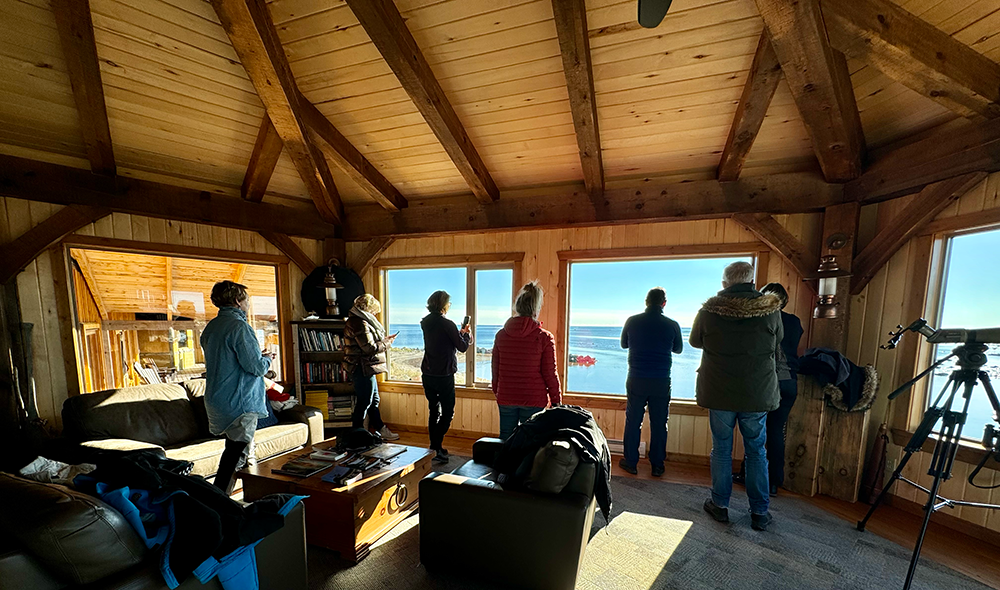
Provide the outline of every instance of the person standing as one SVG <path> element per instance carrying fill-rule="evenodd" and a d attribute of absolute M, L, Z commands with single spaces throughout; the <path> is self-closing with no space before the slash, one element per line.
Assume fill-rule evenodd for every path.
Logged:
<path fill-rule="evenodd" d="M 778 487 L 783 486 L 784 476 L 787 419 L 797 398 L 797 374 L 799 366 L 798 353 L 801 338 L 804 332 L 801 322 L 797 316 L 783 311 L 788 302 L 787 290 L 779 283 L 769 283 L 762 288 L 761 293 L 772 294 L 779 298 L 783 331 L 781 342 L 781 354 L 777 362 L 778 384 L 780 400 L 778 408 L 768 414 L 766 422 L 767 437 L 766 446 L 769 471 L 769 491 L 772 496 L 777 494 Z"/>
<path fill-rule="evenodd" d="M 428 314 L 420 322 L 424 340 L 424 356 L 421 364 L 422 382 L 429 406 L 428 425 L 430 449 L 436 452 L 434 462 L 447 462 L 449 454 L 443 447 L 443 439 L 449 428 L 454 415 L 455 399 L 455 374 L 457 370 L 457 352 L 466 352 L 473 341 L 470 326 L 464 324 L 460 331 L 456 324 L 445 317 L 451 306 L 450 295 L 442 289 L 431 294 L 427 301 Z"/>
<path fill-rule="evenodd" d="M 556 369 L 554 335 L 542 328 L 538 320 L 543 300 L 543 291 L 536 280 L 524 285 L 516 297 L 514 307 L 515 317 L 510 318 L 496 335 L 492 356 L 492 388 L 498 404 L 500 423 L 500 438 L 506 440 L 518 425 L 549 405 L 557 405 L 561 402 L 560 383 Z"/>
<path fill-rule="evenodd" d="M 225 446 L 213 484 L 228 494 L 232 493 L 235 481 L 235 472 L 247 458 L 247 450 L 253 439 L 259 419 L 268 417 L 266 396 L 263 376 L 269 369 L 274 358 L 274 353 L 262 352 L 253 327 L 248 323 L 249 298 L 246 286 L 230 281 L 222 281 L 214 285 L 211 294 L 211 301 L 219 310 L 218 315 L 207 324 L 200 336 L 200 344 L 205 357 L 206 381 L 205 406 L 211 434 L 225 436 Z"/>
<path fill-rule="evenodd" d="M 776 365 L 784 333 L 780 313 L 781 301 L 776 295 L 759 293 L 754 287 L 754 269 L 748 262 L 733 262 L 725 268 L 722 282 L 723 290 L 705 302 L 694 320 L 689 340 L 691 345 L 703 351 L 696 384 L 697 404 L 708 409 L 713 443 L 711 458 L 712 493 L 703 508 L 718 522 L 728 522 L 728 507 L 732 491 L 732 450 L 734 429 L 738 426 L 743 437 L 747 469 L 746 488 L 750 503 L 752 528 L 764 532 L 772 520 L 769 510 L 768 466 L 765 448 L 767 413 L 779 407 L 779 398 Z"/>
<path fill-rule="evenodd" d="M 350 375 L 354 386 L 356 399 L 352 418 L 353 428 L 362 428 L 367 415 L 369 429 L 379 434 L 383 440 L 397 440 L 400 436 L 391 432 L 381 419 L 379 408 L 379 395 L 376 375 L 387 372 L 386 363 L 386 352 L 391 346 L 396 336 L 392 335 L 387 336 L 384 328 L 375 315 L 382 311 L 379 301 L 369 294 L 363 294 L 355 299 L 344 329 L 345 351 L 344 370 Z"/>
<path fill-rule="evenodd" d="M 680 354 L 683 350 L 683 341 L 679 324 L 663 314 L 667 299 L 663 287 L 656 287 L 649 291 L 645 299 L 646 312 L 631 317 L 626 321 L 621 334 L 621 347 L 629 350 L 628 361 L 626 420 L 623 440 L 624 456 L 618 465 L 628 473 L 637 474 L 638 453 L 641 427 L 647 406 L 649 410 L 651 434 L 649 456 L 652 476 L 658 477 L 663 475 L 666 455 L 667 425 L 671 395 L 670 374 L 673 354 Z"/>

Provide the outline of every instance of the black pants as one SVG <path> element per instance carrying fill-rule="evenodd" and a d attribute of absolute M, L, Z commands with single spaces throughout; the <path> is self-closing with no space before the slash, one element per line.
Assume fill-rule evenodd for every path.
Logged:
<path fill-rule="evenodd" d="M 454 375 L 442 376 L 422 375 L 422 381 L 426 397 L 429 405 L 428 422 L 428 428 L 431 450 L 438 450 L 442 448 L 443 439 L 449 428 L 453 418 L 456 398 Z"/>
<path fill-rule="evenodd" d="M 219 468 L 214 480 L 214 485 L 225 492 L 227 495 L 231 495 L 234 487 L 235 479 L 234 475 L 244 451 L 249 443 L 230 440 L 226 438 L 225 448 L 220 460 Z"/>
<path fill-rule="evenodd" d="M 797 398 L 797 379 L 779 380 L 780 403 L 778 408 L 768 413 L 766 420 L 766 440 L 765 444 L 768 462 L 769 480 L 769 485 L 773 487 L 783 486 L 784 476 L 787 421 L 791 410 Z M 741 465 L 740 474 L 745 476 L 745 461 Z"/>
<path fill-rule="evenodd" d="M 647 405 L 650 417 L 650 445 L 647 455 L 652 466 L 663 467 L 666 455 L 667 426 L 671 396 L 671 383 L 669 378 L 641 378 L 629 376 L 626 383 L 627 396 L 626 419 L 623 441 L 623 449 L 625 461 L 634 468 L 637 463 L 641 428 Z"/>

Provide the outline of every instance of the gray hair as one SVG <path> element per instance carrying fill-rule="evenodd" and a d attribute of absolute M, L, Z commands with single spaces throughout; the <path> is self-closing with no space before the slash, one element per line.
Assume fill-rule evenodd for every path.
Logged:
<path fill-rule="evenodd" d="M 739 261 L 730 264 L 724 269 L 723 278 L 723 282 L 730 286 L 738 284 L 749 283 L 754 283 L 754 269 L 752 265 L 743 261 Z"/>
<path fill-rule="evenodd" d="M 537 280 L 533 280 L 522 287 L 515 299 L 514 310 L 518 316 L 529 317 L 537 319 L 541 311 L 543 300 L 543 291 Z"/>

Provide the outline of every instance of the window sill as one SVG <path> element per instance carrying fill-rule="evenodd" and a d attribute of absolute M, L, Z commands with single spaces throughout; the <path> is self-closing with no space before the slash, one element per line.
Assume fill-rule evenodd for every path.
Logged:
<path fill-rule="evenodd" d="M 979 444 L 966 440 L 960 440 L 956 460 L 973 465 L 977 465 L 989 451 L 985 449 Z M 891 442 L 896 445 L 904 448 L 914 433 L 903 429 L 893 428 L 891 431 Z M 931 453 L 933 453 L 937 438 L 932 435 L 923 443 L 921 451 Z M 992 461 L 988 461 L 983 468 L 1000 471 L 1000 462 Z"/>

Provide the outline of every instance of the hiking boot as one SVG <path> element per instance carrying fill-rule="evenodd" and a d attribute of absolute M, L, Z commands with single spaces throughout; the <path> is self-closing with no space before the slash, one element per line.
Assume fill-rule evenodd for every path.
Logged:
<path fill-rule="evenodd" d="M 729 523 L 728 512 L 728 508 L 723 508 L 716 505 L 712 499 L 707 499 L 703 506 L 704 510 L 715 520 L 718 522 L 725 523 Z"/>
<path fill-rule="evenodd" d="M 447 463 L 449 460 L 447 453 L 442 450 L 438 450 L 435 455 L 432 461 L 436 463 Z"/>
<path fill-rule="evenodd" d="M 772 523 L 773 519 L 769 512 L 762 514 L 751 513 L 751 525 L 752 529 L 760 532 L 766 531 L 768 526 Z"/>
<path fill-rule="evenodd" d="M 665 467 L 661 465 L 656 467 L 655 465 L 651 467 L 651 475 L 654 477 L 661 477 L 665 471 Z"/>
<path fill-rule="evenodd" d="M 628 473 L 633 475 L 637 475 L 637 468 L 634 466 L 627 463 L 625 459 L 621 459 L 618 466 Z"/>
<path fill-rule="evenodd" d="M 399 435 L 390 431 L 387 426 L 383 426 L 378 432 L 382 439 L 386 441 L 392 441 L 400 439 Z"/>
<path fill-rule="evenodd" d="M 450 455 L 447 449 L 446 449 L 442 448 L 435 449 L 437 453 L 438 454 L 446 458 L 450 457 Z"/>

